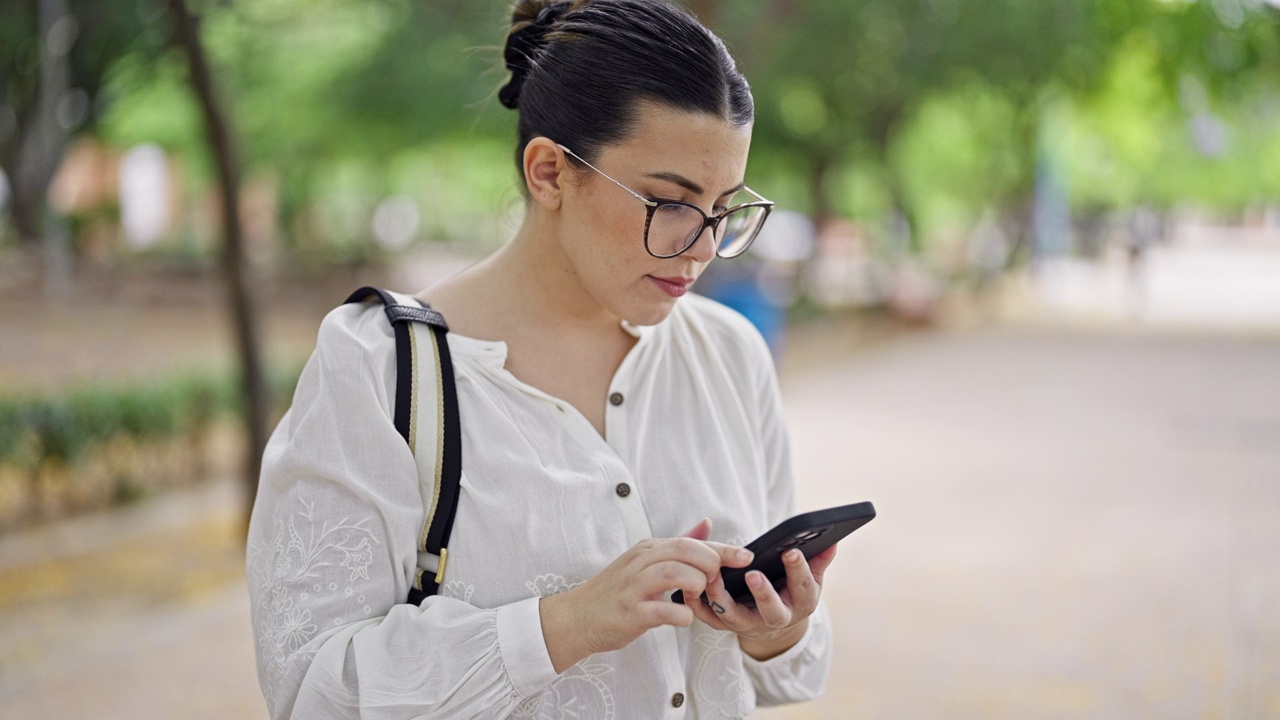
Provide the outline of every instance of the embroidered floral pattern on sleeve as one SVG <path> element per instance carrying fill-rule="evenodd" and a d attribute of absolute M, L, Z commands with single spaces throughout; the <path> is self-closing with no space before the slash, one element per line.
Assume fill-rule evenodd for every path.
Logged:
<path fill-rule="evenodd" d="M 528 698 L 518 706 L 512 716 L 516 718 L 530 718 L 536 720 L 567 720 L 579 718 L 597 720 L 611 720 L 616 717 L 616 704 L 612 692 L 603 678 L 613 673 L 613 668 L 606 664 L 593 661 L 589 658 L 568 669 L 543 692 Z M 548 573 L 525 582 L 526 589 L 538 597 L 546 597 L 564 592 L 578 586 L 582 582 L 570 583 L 564 576 Z"/>
<path fill-rule="evenodd" d="M 593 663 L 588 659 L 569 668 L 542 693 L 530 697 L 521 703 L 511 716 L 515 718 L 529 718 L 535 720 L 569 720 L 573 719 L 612 720 L 617 716 L 616 704 L 612 693 L 603 678 L 613 673 L 615 668 L 603 663 Z"/>
<path fill-rule="evenodd" d="M 447 597 L 460 600 L 470 604 L 475 590 L 475 586 L 458 580 L 453 580 L 446 583 L 439 588 L 438 594 L 443 597 Z"/>
<path fill-rule="evenodd" d="M 530 592 L 539 597 L 546 597 L 564 592 L 579 586 L 582 582 L 571 583 L 561 575 L 551 574 L 538 575 L 534 580 L 526 581 L 525 586 Z"/>
<path fill-rule="evenodd" d="M 320 630 L 309 609 L 297 606 L 294 600 L 312 601 L 313 595 L 340 592 L 350 601 L 356 590 L 351 584 L 369 579 L 369 568 L 373 560 L 373 546 L 380 543 L 367 526 L 369 518 L 353 522 L 346 517 L 334 523 L 317 518 L 314 505 L 299 497 L 300 508 L 285 522 L 275 522 L 276 532 L 269 545 L 251 544 L 249 548 L 249 580 L 258 586 L 258 607 L 254 608 L 258 643 L 270 660 L 266 671 L 268 692 L 283 675 L 287 659 L 301 650 Z M 354 607 L 366 614 L 372 611 L 360 594 Z M 342 625 L 346 620 L 337 617 L 333 625 Z"/>
<path fill-rule="evenodd" d="M 694 689 L 694 699 L 698 709 L 699 717 L 708 720 L 726 720 L 730 718 L 742 718 L 751 712 L 754 701 L 749 683 L 745 681 L 737 638 L 734 634 L 715 630 L 703 626 L 696 628 L 694 641 L 696 669 L 694 675 L 697 679 Z"/>

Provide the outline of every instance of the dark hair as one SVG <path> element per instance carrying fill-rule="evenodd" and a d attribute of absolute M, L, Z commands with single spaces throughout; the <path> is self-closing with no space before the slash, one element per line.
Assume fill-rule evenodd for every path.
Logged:
<path fill-rule="evenodd" d="M 512 12 L 512 26 L 503 55 L 512 78 L 498 93 L 501 103 L 519 111 L 518 142 L 514 160 L 522 172 L 524 149 L 532 138 L 544 135 L 568 147 L 590 163 L 597 158 L 603 146 L 624 141 L 637 124 L 636 105 L 645 99 L 675 110 L 713 114 L 741 127 L 753 122 L 754 106 L 750 88 L 721 40 L 684 9 L 663 0 L 576 0 L 572 1 L 518 0 Z"/>

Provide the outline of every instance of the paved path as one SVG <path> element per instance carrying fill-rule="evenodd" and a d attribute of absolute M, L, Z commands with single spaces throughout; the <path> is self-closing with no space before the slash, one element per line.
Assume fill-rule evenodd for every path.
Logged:
<path fill-rule="evenodd" d="M 843 546 L 827 591 L 840 623 L 835 675 L 822 702 L 764 718 L 1280 718 L 1280 340 L 1107 335 L 1009 329 L 912 338 L 790 379 L 787 396 L 805 507 L 872 499 L 880 517 Z"/>
<path fill-rule="evenodd" d="M 1133 335 L 1022 328 L 912 334 L 848 355 L 848 337 L 836 328 L 800 335 L 785 386 L 804 508 L 871 499 L 881 516 L 845 543 L 827 587 L 839 634 L 835 671 L 826 696 L 817 703 L 757 713 L 758 718 L 1280 718 L 1280 337 Z M 110 528 L 42 536 L 79 549 L 50 562 L 0 565 L 0 718 L 261 718 L 237 548 L 234 493 L 227 484 L 159 500 Z M 33 546 L 11 538 L 0 541 L 0 557 L 10 558 Z M 188 524 L 147 521 L 189 511 L 203 509 Z"/>

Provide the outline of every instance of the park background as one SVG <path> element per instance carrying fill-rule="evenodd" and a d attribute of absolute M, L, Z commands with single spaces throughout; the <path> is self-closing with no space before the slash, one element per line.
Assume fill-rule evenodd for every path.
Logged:
<path fill-rule="evenodd" d="M 780 208 L 749 258 L 714 265 L 698 289 L 742 310 L 769 337 L 780 365 L 803 509 L 871 499 L 882 516 L 845 543 L 827 589 L 840 643 L 828 692 L 816 703 L 756 713 L 759 718 L 1280 718 L 1280 289 L 1280 5 L 1271 0 L 699 0 L 687 5 L 723 36 L 752 84 L 758 112 L 747 182 Z M 486 0 L 20 0 L 0 7 L 0 517 L 0 703 L 4 717 L 260 717 L 243 579 L 243 524 L 261 441 L 285 407 L 322 315 L 362 283 L 415 291 L 495 249 L 518 227 L 522 204 L 513 161 L 514 115 L 497 103 L 507 6 Z"/>

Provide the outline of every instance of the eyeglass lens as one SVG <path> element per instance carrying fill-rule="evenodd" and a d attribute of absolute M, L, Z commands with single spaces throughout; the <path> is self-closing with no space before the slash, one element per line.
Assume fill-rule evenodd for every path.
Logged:
<path fill-rule="evenodd" d="M 647 242 L 649 251 L 656 256 L 669 257 L 681 253 L 691 245 L 703 229 L 705 217 L 697 208 L 682 204 L 666 203 L 655 208 L 648 230 Z M 746 249 L 759 229 L 766 215 L 765 207 L 748 206 L 727 214 L 716 226 L 714 232 L 718 255 L 725 258 L 736 256 Z"/>

